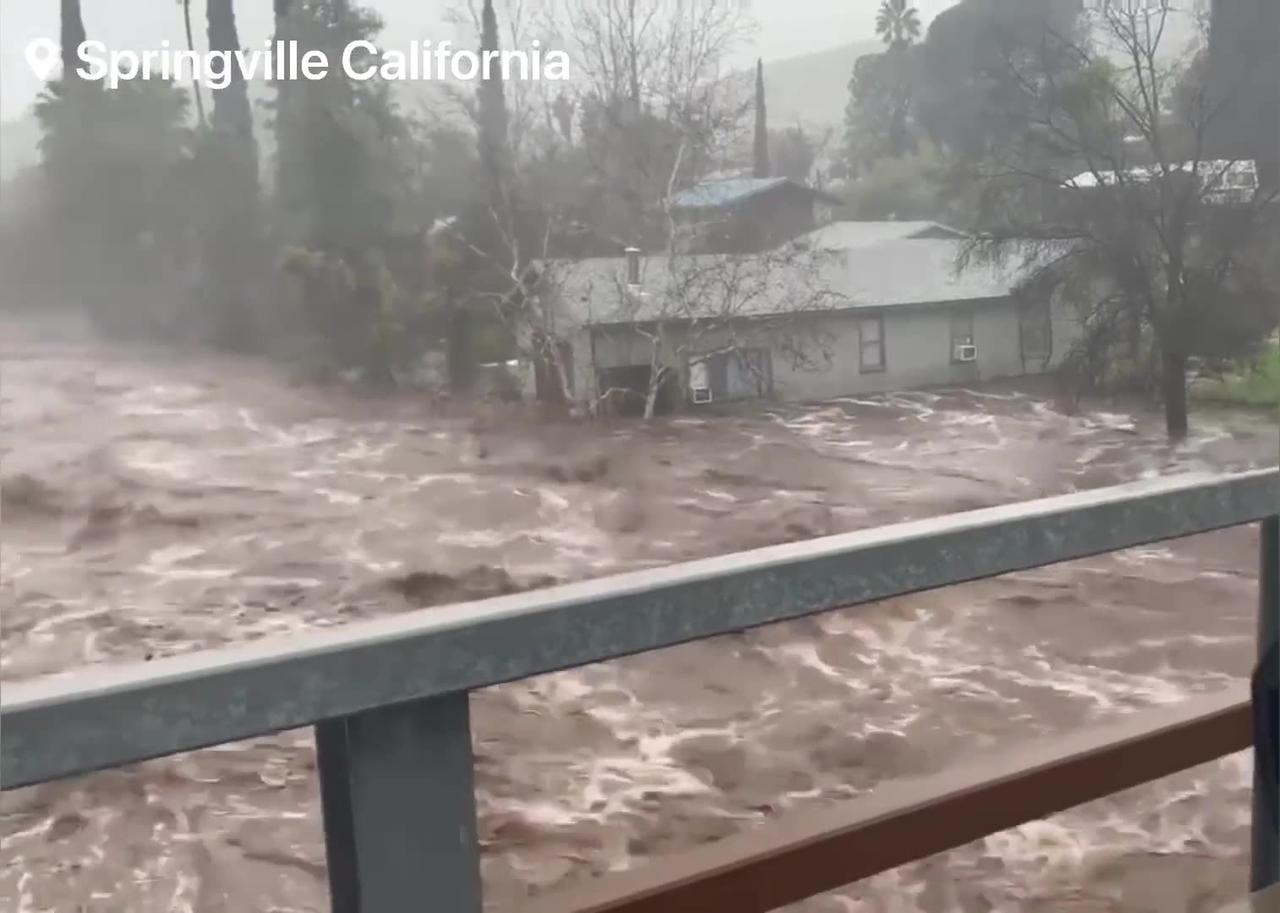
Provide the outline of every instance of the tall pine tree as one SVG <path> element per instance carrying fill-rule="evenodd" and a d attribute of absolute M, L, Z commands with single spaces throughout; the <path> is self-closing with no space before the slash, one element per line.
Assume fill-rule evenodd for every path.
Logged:
<path fill-rule="evenodd" d="M 477 105 L 479 157 L 491 190 L 490 203 L 496 217 L 502 219 L 508 208 L 504 198 L 508 190 L 509 170 L 508 135 L 509 123 L 505 100 L 505 92 L 501 66 L 497 65 L 500 51 L 497 19 L 492 0 L 485 0 L 482 12 L 481 57 L 484 67 L 478 91 Z M 494 65 L 488 64 L 492 56 Z"/>
<path fill-rule="evenodd" d="M 231 349 L 251 348 L 254 340 L 251 292 L 254 277 L 260 275 L 258 222 L 259 162 L 247 85 L 239 68 L 229 63 L 231 72 L 225 88 L 214 90 L 211 127 L 204 152 L 208 214 L 205 242 L 204 274 L 204 302 L 209 310 L 215 342 Z M 208 0 L 206 11 L 209 50 L 231 53 L 241 50 L 232 0 Z"/>
<path fill-rule="evenodd" d="M 77 71 L 80 65 L 78 54 L 79 47 L 87 39 L 81 12 L 81 0 L 61 0 L 60 9 L 60 25 L 61 59 L 63 69 L 62 78 L 65 82 L 77 77 Z"/>
<path fill-rule="evenodd" d="M 762 60 L 758 59 L 756 73 L 755 102 L 755 123 L 753 157 L 753 177 L 766 178 L 771 176 L 767 114 Z"/>

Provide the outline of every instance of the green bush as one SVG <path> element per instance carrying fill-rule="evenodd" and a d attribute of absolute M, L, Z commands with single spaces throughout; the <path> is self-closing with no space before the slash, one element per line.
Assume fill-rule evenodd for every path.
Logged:
<path fill-rule="evenodd" d="M 1238 370 L 1224 374 L 1220 377 L 1203 379 L 1192 386 L 1192 394 L 1199 401 L 1233 405 L 1270 408 L 1280 411 L 1280 347 L 1250 362 L 1240 366 Z"/>

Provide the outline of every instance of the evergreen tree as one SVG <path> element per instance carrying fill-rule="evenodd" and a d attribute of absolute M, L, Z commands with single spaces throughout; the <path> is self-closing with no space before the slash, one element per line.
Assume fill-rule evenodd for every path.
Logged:
<path fill-rule="evenodd" d="M 61 0 L 60 9 L 60 26 L 61 58 L 64 82 L 78 77 L 76 72 L 79 67 L 78 48 L 87 39 L 82 17 L 80 0 Z"/>
<path fill-rule="evenodd" d="M 753 177 L 764 178 L 771 176 L 771 168 L 769 150 L 769 140 L 762 59 L 758 59 L 756 73 L 755 100 L 755 121 L 753 159 Z"/>
<path fill-rule="evenodd" d="M 259 168 L 257 144 L 254 139 L 252 113 L 246 82 L 238 67 L 230 63 L 231 71 L 226 86 L 213 91 L 213 111 L 201 153 L 203 187 L 208 217 L 205 229 L 202 287 L 202 303 L 214 342 L 230 349 L 251 348 L 254 342 L 252 293 L 253 283 L 262 276 L 259 224 Z M 211 51 L 233 52 L 241 49 L 232 0 L 207 0 L 207 41 Z"/>
<path fill-rule="evenodd" d="M 486 64 L 478 90 L 477 109 L 480 161 L 492 186 L 491 205 L 499 218 L 507 207 L 503 198 L 510 176 L 509 147 L 509 124 L 501 66 Z M 485 0 L 482 13 L 481 58 L 485 62 L 490 54 L 496 58 L 500 51 L 497 20 L 492 0 Z"/>

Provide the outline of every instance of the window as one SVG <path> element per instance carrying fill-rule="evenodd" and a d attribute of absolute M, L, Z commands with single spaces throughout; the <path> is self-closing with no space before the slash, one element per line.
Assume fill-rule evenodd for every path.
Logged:
<path fill-rule="evenodd" d="M 970 310 L 956 310 L 951 313 L 950 341 L 951 363 L 956 364 L 971 363 L 975 361 L 977 356 L 974 331 L 974 313 Z"/>
<path fill-rule="evenodd" d="M 873 317 L 864 317 L 859 320 L 860 369 L 861 373 L 872 373 L 884 371 L 886 366 L 883 316 L 878 315 Z"/>
<path fill-rule="evenodd" d="M 771 353 L 768 349 L 740 349 L 703 356 L 689 363 L 689 396 L 695 404 L 726 400 L 766 397 L 772 393 L 773 383 Z"/>
<path fill-rule="evenodd" d="M 1052 351 L 1052 327 L 1050 306 L 1048 300 L 1024 303 L 1019 309 L 1019 322 L 1021 353 L 1023 361 L 1042 360 L 1050 358 Z"/>

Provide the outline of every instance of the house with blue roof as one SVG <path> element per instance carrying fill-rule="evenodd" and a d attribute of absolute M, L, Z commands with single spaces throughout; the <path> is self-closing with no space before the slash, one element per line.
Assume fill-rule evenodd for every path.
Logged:
<path fill-rule="evenodd" d="M 829 220 L 831 210 L 843 203 L 839 198 L 784 177 L 755 178 L 746 177 L 703 182 L 671 195 L 670 211 L 679 232 L 679 244 L 685 251 L 703 253 L 745 254 L 769 249 L 804 235 Z"/>

